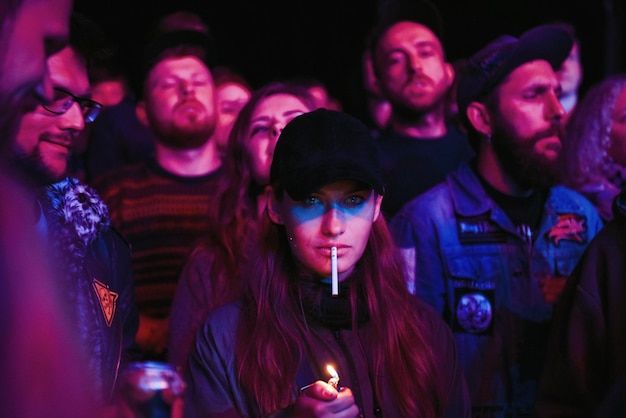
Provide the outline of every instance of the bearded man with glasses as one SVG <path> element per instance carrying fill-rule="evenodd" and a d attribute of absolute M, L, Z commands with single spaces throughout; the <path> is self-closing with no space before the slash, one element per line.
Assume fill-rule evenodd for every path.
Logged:
<path fill-rule="evenodd" d="M 84 31 L 94 31 L 93 23 L 83 16 L 75 14 L 71 19 L 69 45 L 47 58 L 48 73 L 45 80 L 52 86 L 54 94 L 51 101 L 41 104 L 22 117 L 13 147 L 17 169 L 37 198 L 32 219 L 38 236 L 48 249 L 54 279 L 55 297 L 62 301 L 61 309 L 77 332 L 86 361 L 84 367 L 91 378 L 98 398 L 103 406 L 114 408 L 115 386 L 119 372 L 126 362 L 138 359 L 139 354 L 134 338 L 138 325 L 138 312 L 134 302 L 129 245 L 111 224 L 107 207 L 94 190 L 67 175 L 68 161 L 73 143 L 87 124 L 93 122 L 101 108 L 100 104 L 92 100 L 88 74 L 89 64 L 99 56 L 94 56 L 105 44 L 93 43 L 99 33 L 88 35 Z"/>

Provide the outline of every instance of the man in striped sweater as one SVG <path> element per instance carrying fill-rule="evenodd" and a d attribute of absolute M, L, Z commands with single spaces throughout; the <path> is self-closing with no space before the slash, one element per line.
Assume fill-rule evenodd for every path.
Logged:
<path fill-rule="evenodd" d="M 131 244 L 136 301 L 140 312 L 140 324 L 136 340 L 143 350 L 145 360 L 165 360 L 168 328 L 168 317 L 179 274 L 188 252 L 198 237 L 206 231 L 210 222 L 209 209 L 217 202 L 216 186 L 222 177 L 221 162 L 212 136 L 216 125 L 215 96 L 212 72 L 213 44 L 209 34 L 197 31 L 179 30 L 161 35 L 146 46 L 143 69 L 143 95 L 138 106 L 138 114 L 150 127 L 155 135 L 155 153 L 153 158 L 141 163 L 116 169 L 94 180 L 93 184 L 109 207 L 112 221 Z"/>

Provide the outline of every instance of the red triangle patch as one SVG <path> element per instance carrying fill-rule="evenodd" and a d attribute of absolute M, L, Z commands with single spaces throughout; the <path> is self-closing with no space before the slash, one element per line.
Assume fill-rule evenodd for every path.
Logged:
<path fill-rule="evenodd" d="M 119 294 L 112 291 L 103 283 L 95 279 L 93 281 L 93 286 L 99 301 L 107 326 L 111 327 L 115 313 L 116 308 L 116 304 Z"/>

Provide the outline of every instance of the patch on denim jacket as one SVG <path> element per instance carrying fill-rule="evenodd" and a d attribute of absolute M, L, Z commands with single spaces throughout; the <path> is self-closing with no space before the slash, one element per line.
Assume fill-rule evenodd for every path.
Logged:
<path fill-rule="evenodd" d="M 557 221 L 546 234 L 548 239 L 557 247 L 561 241 L 573 241 L 579 243 L 583 243 L 587 241 L 587 226 L 586 217 L 582 215 L 574 213 L 557 214 Z"/>
<path fill-rule="evenodd" d="M 483 335 L 493 335 L 493 308 L 495 305 L 495 300 L 494 289 L 480 289 L 459 287 L 455 289 L 455 317 L 452 326 L 454 332 L 458 332 Z"/>
<path fill-rule="evenodd" d="M 456 218 L 459 240 L 462 245 L 493 243 L 500 243 L 505 242 L 506 236 L 503 230 L 495 223 L 491 220 L 489 212 L 481 215 L 467 217 L 457 216 Z"/>

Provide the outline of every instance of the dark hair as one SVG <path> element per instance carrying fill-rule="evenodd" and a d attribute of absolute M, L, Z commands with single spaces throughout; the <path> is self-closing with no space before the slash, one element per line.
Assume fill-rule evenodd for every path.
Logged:
<path fill-rule="evenodd" d="M 130 72 L 131 88 L 137 98 L 143 97 L 146 79 L 151 69 L 159 62 L 167 58 L 173 58 L 191 56 L 198 58 L 209 68 L 213 66 L 215 59 L 216 46 L 208 26 L 199 14 L 184 10 L 180 10 L 162 16 L 154 22 L 151 28 L 145 32 L 141 53 L 136 59 L 135 68 Z"/>
<path fill-rule="evenodd" d="M 0 35 L 5 36 L 4 29 L 7 20 L 15 15 L 21 6 L 24 0 L 3 0 L 0 4 Z M 8 40 L 0 39 L 2 42 L 6 42 Z"/>
<path fill-rule="evenodd" d="M 288 94 L 296 97 L 310 110 L 315 110 L 315 103 L 309 92 L 301 85 L 288 82 L 272 82 L 253 92 L 249 100 L 240 111 L 231 131 L 228 142 L 225 160 L 226 164 L 234 164 L 229 170 L 242 182 L 240 190 L 242 193 L 246 188 L 248 193 L 251 188 L 255 189 L 266 186 L 253 184 L 250 174 L 250 165 L 246 158 L 245 154 L 246 144 L 248 140 L 247 136 L 253 112 L 261 101 L 271 96 L 279 94 Z"/>
<path fill-rule="evenodd" d="M 197 13 L 187 10 L 178 10 L 163 16 L 156 22 L 156 26 L 154 36 L 158 34 L 180 30 L 195 30 L 203 33 L 208 34 L 209 30 L 208 26 L 202 17 Z"/>
<path fill-rule="evenodd" d="M 252 87 L 248 81 L 240 74 L 232 69 L 228 67 L 222 66 L 217 66 L 212 70 L 214 82 L 216 87 L 224 84 L 231 83 L 235 83 L 245 87 L 247 90 L 252 91 Z"/>
<path fill-rule="evenodd" d="M 585 184 L 602 180 L 608 178 L 613 163 L 609 154 L 609 149 L 611 145 L 610 134 L 612 119 L 612 114 L 617 100 L 622 91 L 626 86 L 626 74 L 620 74 L 609 77 L 592 87 L 578 104 L 567 125 L 567 132 L 563 145 L 563 162 L 565 166 L 565 173 L 564 178 L 567 186 L 578 189 Z"/>
<path fill-rule="evenodd" d="M 256 197 L 261 185 L 252 184 L 249 165 L 245 155 L 248 129 L 252 115 L 259 102 L 268 97 L 278 94 L 289 94 L 299 98 L 309 109 L 313 109 L 313 102 L 305 89 L 288 83 L 274 82 L 263 87 L 252 94 L 251 98 L 240 112 L 232 128 L 223 160 L 223 174 L 219 180 L 216 193 L 219 203 L 212 207 L 209 216 L 211 227 L 194 251 L 198 251 L 202 248 L 207 248 L 216 254 L 214 262 L 208 268 L 207 276 L 211 278 L 214 288 L 227 289 L 228 298 L 232 298 L 240 292 L 242 277 L 240 269 L 247 261 L 252 243 L 258 237 Z"/>
<path fill-rule="evenodd" d="M 442 49 L 445 55 L 444 41 L 443 22 L 439 11 L 434 3 L 429 0 L 389 0 L 391 1 L 381 2 L 378 12 L 378 21 L 375 26 L 371 29 L 366 41 L 367 48 L 371 51 L 374 71 L 378 75 L 378 70 L 375 63 L 376 49 L 380 38 L 394 25 L 402 21 L 411 21 L 425 26 L 434 33 L 442 45 Z"/>
<path fill-rule="evenodd" d="M 102 65 L 111 59 L 116 49 L 115 45 L 109 40 L 102 29 L 93 19 L 86 15 L 77 11 L 73 11 L 70 17 L 69 46 L 80 56 L 85 60 L 88 70 L 98 66 Z"/>

